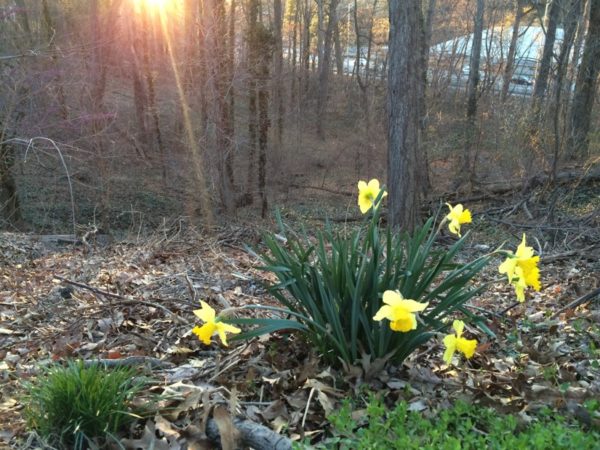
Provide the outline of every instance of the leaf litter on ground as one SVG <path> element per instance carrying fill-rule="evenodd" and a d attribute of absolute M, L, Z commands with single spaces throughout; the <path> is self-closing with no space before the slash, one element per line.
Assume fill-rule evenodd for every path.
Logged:
<path fill-rule="evenodd" d="M 235 405 L 226 419 L 222 412 L 219 429 L 230 427 L 227 421 L 239 415 L 261 423 L 297 439 L 309 436 L 317 439 L 327 431 L 326 414 L 338 407 L 342 400 L 367 388 L 380 393 L 389 405 L 405 399 L 412 409 L 430 417 L 457 398 L 488 405 L 505 412 L 518 412 L 525 419 L 544 405 L 581 417 L 581 404 L 600 395 L 600 308 L 594 299 L 574 309 L 559 312 L 566 303 L 598 287 L 598 273 L 586 267 L 598 267 L 597 256 L 586 254 L 543 263 L 544 287 L 525 302 L 515 306 L 513 291 L 502 283 L 494 284 L 472 307 L 493 312 L 487 319 L 498 339 L 483 341 L 475 358 L 457 367 L 445 365 L 440 344 L 432 342 L 408 359 L 402 367 L 384 366 L 366 356 L 355 366 L 340 370 L 322 366 L 318 357 L 296 336 L 278 334 L 223 348 L 216 345 L 204 346 L 191 334 L 193 313 L 202 298 L 218 309 L 256 304 L 275 304 L 264 288 L 265 275 L 257 269 L 258 260 L 228 233 L 211 239 L 191 232 L 168 239 L 151 240 L 141 245 L 122 243 L 91 250 L 73 246 L 50 251 L 31 235 L 0 233 L 3 260 L 0 264 L 0 419 L 1 439 L 14 443 L 25 435 L 19 380 L 35 377 L 38 367 L 69 358 L 115 360 L 133 357 L 163 360 L 172 366 L 148 368 L 165 381 L 152 390 L 165 395 L 165 413 L 140 424 L 124 441 L 134 446 L 152 439 L 153 448 L 177 449 L 186 439 L 198 448 L 211 448 L 202 428 L 215 409 Z M 491 280 L 498 278 L 492 267 L 484 276 Z M 583 418 L 597 424 L 598 416 Z M 483 251 L 474 245 L 473 252 Z"/>

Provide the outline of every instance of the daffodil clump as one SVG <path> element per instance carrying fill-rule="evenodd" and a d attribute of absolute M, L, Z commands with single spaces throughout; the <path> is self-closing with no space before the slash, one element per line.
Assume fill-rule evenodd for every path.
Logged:
<path fill-rule="evenodd" d="M 465 323 L 458 315 L 471 325 L 493 337 L 493 333 L 485 326 L 484 319 L 474 314 L 468 306 L 469 301 L 484 291 L 485 285 L 474 283 L 477 276 L 496 254 L 502 253 L 507 257 L 499 269 L 516 291 L 518 300 L 523 300 L 526 288 L 540 289 L 539 256 L 534 256 L 532 248 L 526 246 L 525 236 L 515 253 L 498 250 L 463 264 L 455 259 L 470 233 L 461 234 L 461 227 L 472 222 L 472 213 L 461 204 L 448 205 L 449 211 L 436 228 L 434 216 L 411 234 L 400 232 L 380 223 L 383 200 L 388 194 L 376 179 L 358 182 L 358 207 L 365 216 L 363 225 L 352 231 L 335 231 L 329 223 L 312 238 L 294 233 L 288 235 L 279 216 L 281 229 L 277 235 L 267 233 L 263 237 L 268 251 L 260 255 L 263 263 L 262 269 L 274 275 L 278 281 L 268 286 L 271 293 L 282 306 L 253 305 L 244 308 L 270 311 L 270 318 L 228 318 L 225 324 L 205 302 L 195 313 L 205 324 L 192 330 L 205 344 L 210 343 L 212 336 L 219 335 L 225 346 L 227 333 L 237 334 L 234 339 L 248 338 L 278 331 L 295 331 L 301 334 L 332 364 L 352 365 L 367 355 L 400 363 L 416 349 L 433 337 L 440 337 L 445 347 L 443 359 L 448 365 L 452 363 L 454 354 L 458 352 L 468 359 L 476 355 L 477 340 L 464 337 Z M 448 248 L 439 248 L 435 239 L 446 223 L 449 232 L 458 237 Z M 230 324 L 251 326 L 244 332 Z M 454 331 L 450 334 L 443 334 L 451 325 Z"/>

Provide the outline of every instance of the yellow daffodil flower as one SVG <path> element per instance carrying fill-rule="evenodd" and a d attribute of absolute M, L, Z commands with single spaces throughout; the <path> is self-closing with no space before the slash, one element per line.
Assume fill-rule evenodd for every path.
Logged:
<path fill-rule="evenodd" d="M 472 222 L 471 213 L 468 209 L 463 209 L 463 204 L 458 204 L 453 207 L 448 203 L 446 203 L 450 210 L 446 218 L 449 222 L 448 227 L 450 232 L 459 236 L 461 236 L 460 228 L 461 224 L 470 223 Z"/>
<path fill-rule="evenodd" d="M 473 339 L 472 340 L 461 337 L 464 329 L 464 322 L 459 320 L 454 320 L 453 325 L 456 334 L 450 334 L 444 337 L 443 343 L 446 347 L 443 357 L 443 360 L 448 364 L 450 364 L 453 356 L 456 351 L 463 353 L 468 360 L 474 355 L 477 344 L 477 340 Z"/>
<path fill-rule="evenodd" d="M 241 329 L 234 326 L 219 321 L 214 309 L 209 306 L 206 302 L 201 301 L 202 309 L 194 310 L 194 314 L 200 319 L 205 322 L 203 326 L 195 326 L 192 331 L 205 345 L 209 345 L 213 335 L 218 334 L 224 346 L 227 346 L 226 332 L 236 334 L 241 332 Z"/>
<path fill-rule="evenodd" d="M 531 287 L 536 291 L 541 290 L 540 273 L 538 266 L 539 260 L 539 256 L 534 256 L 534 252 L 533 248 L 526 245 L 526 235 L 523 233 L 523 238 L 515 253 L 510 255 L 499 267 L 499 273 L 507 275 L 508 280 L 514 287 L 517 295 L 517 299 L 522 302 L 525 300 L 525 291 L 527 287 Z"/>
<path fill-rule="evenodd" d="M 390 328 L 395 331 L 406 332 L 413 330 L 417 328 L 416 312 L 423 311 L 428 305 L 428 303 L 420 303 L 410 299 L 404 299 L 401 292 L 389 290 L 384 292 L 383 297 L 384 307 L 383 305 L 372 319 L 380 321 L 385 318 L 390 321 Z"/>
<path fill-rule="evenodd" d="M 358 182 L 358 188 L 359 192 L 358 199 L 358 204 L 362 214 L 367 213 L 374 205 L 374 203 L 381 191 L 379 181 L 376 179 L 372 179 L 367 183 L 362 180 Z M 383 190 L 382 199 L 387 196 L 387 192 Z"/>

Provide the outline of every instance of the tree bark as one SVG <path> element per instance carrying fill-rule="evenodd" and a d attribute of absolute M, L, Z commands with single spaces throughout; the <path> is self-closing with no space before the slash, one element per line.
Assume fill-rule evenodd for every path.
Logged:
<path fill-rule="evenodd" d="M 480 67 L 484 13 L 484 0 L 477 0 L 477 4 L 474 25 L 473 41 L 471 51 L 469 69 L 469 76 L 467 92 L 466 125 L 465 147 L 461 172 L 463 174 L 468 174 L 469 180 L 472 186 L 475 180 L 476 164 L 476 158 L 473 150 L 477 133 L 477 117 L 478 89 L 480 78 Z M 458 176 L 459 183 L 465 181 Z"/>
<path fill-rule="evenodd" d="M 336 22 L 334 33 L 335 60 L 336 62 L 336 72 L 338 76 L 343 75 L 344 61 L 344 53 L 341 44 L 340 37 L 339 22 Z"/>
<path fill-rule="evenodd" d="M 548 17 L 543 50 L 539 65 L 538 71 L 534 88 L 533 96 L 534 116 L 537 116 L 541 107 L 541 103 L 546 94 L 554 50 L 554 46 L 556 37 L 556 32 L 561 5 L 561 0 L 551 0 L 547 16 Z"/>
<path fill-rule="evenodd" d="M 327 99 L 329 92 L 329 81 L 331 53 L 332 48 L 333 32 L 337 22 L 337 6 L 340 0 L 330 0 L 329 5 L 329 10 L 327 28 L 325 33 L 322 54 L 322 59 L 319 59 L 319 86 L 317 100 L 317 121 L 316 125 L 318 137 L 323 140 L 325 138 L 324 131 L 325 112 L 327 104 Z M 325 0 L 321 0 L 321 3 Z"/>
<path fill-rule="evenodd" d="M 554 99 L 552 107 L 552 113 L 554 140 L 554 146 L 552 166 L 552 176 L 556 176 L 561 150 L 561 137 L 560 122 L 562 107 L 562 96 L 564 89 L 564 81 L 566 77 L 569 58 L 574 41 L 576 29 L 582 12 L 583 0 L 570 0 L 568 5 L 569 7 L 564 18 L 564 30 L 563 39 L 557 61 L 556 80 L 554 91 Z"/>
<path fill-rule="evenodd" d="M 516 3 L 515 17 L 512 34 L 503 74 L 503 81 L 501 95 L 502 102 L 504 102 L 508 95 L 511 80 L 513 76 L 516 50 L 519 34 L 520 24 L 524 14 L 524 0 L 517 0 Z"/>
<path fill-rule="evenodd" d="M 149 13 L 143 2 L 141 3 L 142 31 L 141 29 L 142 37 L 143 67 L 146 84 L 148 106 L 147 110 L 150 116 L 152 127 L 152 131 L 158 152 L 160 160 L 163 183 L 166 183 L 167 175 L 166 169 L 167 163 L 165 159 L 165 151 L 156 99 L 155 82 L 154 75 L 151 64 L 151 50 L 150 50 L 152 35 L 150 32 L 150 20 Z"/>
<path fill-rule="evenodd" d="M 66 99 L 61 74 L 61 68 L 58 62 L 58 56 L 56 46 L 54 25 L 47 0 L 43 0 L 42 4 L 44 23 L 48 45 L 50 50 L 52 63 L 56 72 L 54 79 L 55 87 L 54 89 L 58 104 L 61 118 L 64 120 L 68 120 L 68 112 L 66 104 Z M 25 16 L 24 21 L 29 24 L 25 10 L 24 12 Z M 29 27 L 27 24 L 27 30 Z"/>
<path fill-rule="evenodd" d="M 283 16 L 284 12 L 282 6 L 282 0 L 274 0 L 274 9 L 273 34 L 274 44 L 273 67 L 273 96 L 272 100 L 273 106 L 273 117 L 275 117 L 274 152 L 277 156 L 277 161 L 279 161 L 282 155 L 282 140 L 284 121 L 284 109 L 283 86 L 283 48 L 282 37 Z"/>
<path fill-rule="evenodd" d="M 568 123 L 567 149 L 569 157 L 584 156 L 588 153 L 589 142 L 588 137 L 591 124 L 591 115 L 595 101 L 597 80 L 600 69 L 600 0 L 590 0 L 590 12 L 589 25 L 575 87 L 575 91 Z"/>
<path fill-rule="evenodd" d="M 302 74 L 303 78 L 302 87 L 305 99 L 309 91 L 310 51 L 311 36 L 310 29 L 312 14 L 312 7 L 310 1 L 312 0 L 304 0 L 303 36 L 302 61 L 302 65 L 303 69 Z"/>
<path fill-rule="evenodd" d="M 6 222 L 14 227 L 19 228 L 22 226 L 22 217 L 17 187 L 16 182 L 12 173 L 12 167 L 14 163 L 14 151 L 11 145 L 3 142 L 5 134 L 0 122 L 0 214 L 5 218 Z"/>
<path fill-rule="evenodd" d="M 423 46 L 424 26 L 420 0 L 390 0 L 389 5 L 389 21 L 390 21 L 388 61 L 388 112 L 389 116 L 388 139 L 388 171 L 389 215 L 391 225 L 406 231 L 413 231 L 419 219 L 419 161 L 421 157 L 420 148 L 420 113 L 422 109 L 422 88 Z"/>

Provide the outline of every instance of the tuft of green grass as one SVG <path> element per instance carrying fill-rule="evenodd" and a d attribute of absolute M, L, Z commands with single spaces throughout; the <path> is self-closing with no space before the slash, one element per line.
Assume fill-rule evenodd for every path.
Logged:
<path fill-rule="evenodd" d="M 50 444 L 66 449 L 102 448 L 109 440 L 116 440 L 115 435 L 138 416 L 139 411 L 132 406 L 132 401 L 144 388 L 149 382 L 148 378 L 138 377 L 135 369 L 128 367 L 109 369 L 96 363 L 86 367 L 82 361 L 77 362 L 71 361 L 65 366 L 55 365 L 45 370 L 34 382 L 26 384 L 25 413 L 29 426 Z"/>
<path fill-rule="evenodd" d="M 600 449 L 600 433 L 593 430 L 584 431 L 579 425 L 571 423 L 564 417 L 549 411 L 544 412 L 531 423 L 524 425 L 513 415 L 503 415 L 492 409 L 458 402 L 450 408 L 439 412 L 434 418 L 426 418 L 421 413 L 409 411 L 408 403 L 402 401 L 389 411 L 379 399 L 371 398 L 366 407 L 364 415 L 359 419 L 354 418 L 349 402 L 329 418 L 333 436 L 313 447 L 307 445 L 303 448 L 352 450 L 382 449 L 423 450 L 479 450 L 483 449 L 512 450 L 565 450 L 572 449 L 585 450 Z"/>

